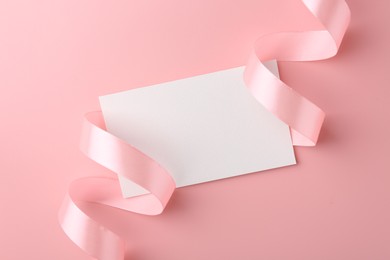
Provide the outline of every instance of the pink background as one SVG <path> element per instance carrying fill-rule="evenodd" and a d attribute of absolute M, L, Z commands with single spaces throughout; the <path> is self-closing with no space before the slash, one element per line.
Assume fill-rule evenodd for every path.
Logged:
<path fill-rule="evenodd" d="M 78 144 L 82 117 L 85 112 L 99 109 L 97 96 L 244 64 L 257 37 L 268 32 L 319 28 L 317 23 L 299 0 L 226 0 L 106 1 L 101 0 L 37 1 L 0 0 L 0 161 L 1 169 L 0 192 L 0 259 L 91 259 L 64 235 L 57 222 L 57 212 L 69 183 L 74 179 L 84 176 L 108 174 L 106 170 L 79 153 Z M 101 221 L 128 239 L 127 259 L 341 259 L 390 259 L 390 194 L 389 131 L 390 63 L 389 2 L 385 0 L 370 1 L 349 0 L 353 19 L 338 56 L 330 60 L 315 62 L 286 62 L 280 64 L 281 78 L 326 111 L 327 116 L 318 145 L 314 148 L 295 147 L 299 165 L 178 189 L 164 213 L 156 217 L 148 217 L 106 208 L 97 208 Z M 111 223 L 105 217 L 110 214 L 117 217 L 117 222 Z"/>

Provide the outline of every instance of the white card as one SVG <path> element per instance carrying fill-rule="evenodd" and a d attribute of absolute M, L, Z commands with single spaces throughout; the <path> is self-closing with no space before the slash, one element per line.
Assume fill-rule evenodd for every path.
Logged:
<path fill-rule="evenodd" d="M 155 160 L 169 172 L 175 180 L 177 187 L 185 186 L 295 164 L 295 159 L 290 134 L 289 127 L 266 109 L 249 93 L 243 81 L 243 74 L 244 66 L 212 73 L 112 94 L 100 97 L 100 103 L 108 131 L 124 140 Z M 130 197 L 146 193 L 143 189 L 135 185 L 131 181 L 119 176 L 119 180 L 124 197 Z M 277 73 L 276 63 L 270 63 L 273 70 Z"/>

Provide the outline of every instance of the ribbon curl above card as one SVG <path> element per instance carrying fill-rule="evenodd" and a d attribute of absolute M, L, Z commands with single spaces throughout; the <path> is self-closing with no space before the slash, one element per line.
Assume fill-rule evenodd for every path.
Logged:
<path fill-rule="evenodd" d="M 83 178 L 72 182 L 59 213 L 59 222 L 67 236 L 83 250 L 96 259 L 105 260 L 116 260 L 123 259 L 125 248 L 123 239 L 93 219 L 82 210 L 84 203 L 96 203 L 146 215 L 157 215 L 163 211 L 175 189 L 175 183 L 170 174 L 152 159 L 124 141 L 106 131 L 101 111 L 86 114 L 81 139 L 81 150 L 91 159 L 114 172 L 130 180 L 150 193 L 124 199 L 119 188 L 117 179 L 94 177 Z M 304 4 L 323 25 L 323 30 L 296 32 L 284 32 L 274 33 L 262 36 L 255 42 L 254 53 L 250 58 L 244 73 L 244 80 L 249 90 L 258 101 L 281 120 L 290 126 L 292 140 L 294 145 L 311 146 L 316 144 L 325 115 L 322 110 L 288 86 L 267 69 L 263 62 L 274 59 L 281 61 L 306 61 L 326 59 L 336 55 L 350 20 L 350 11 L 344 0 L 303 0 Z"/>

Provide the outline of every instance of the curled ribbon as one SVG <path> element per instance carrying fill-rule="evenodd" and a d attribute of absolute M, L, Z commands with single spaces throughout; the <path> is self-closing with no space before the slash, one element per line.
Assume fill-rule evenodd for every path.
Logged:
<path fill-rule="evenodd" d="M 86 202 L 96 203 L 142 214 L 151 215 L 157 215 L 163 211 L 175 189 L 175 183 L 170 174 L 157 163 L 149 157 L 122 140 L 106 131 L 103 117 L 100 111 L 86 114 L 82 132 L 80 149 L 91 159 L 114 172 L 123 176 L 149 192 L 147 194 L 125 199 L 121 195 L 117 179 L 93 177 L 83 178 L 72 182 L 59 212 L 59 222 L 64 231 L 73 242 L 94 258 L 102 260 L 124 260 L 124 241 L 117 235 L 94 220 L 83 211 L 81 205 Z M 325 59 L 334 56 L 338 50 L 350 20 L 350 11 L 344 0 L 302 0 L 305 5 L 321 22 L 324 30 L 296 32 L 282 32 L 269 34 L 261 37 L 255 42 L 254 52 L 250 58 L 244 73 L 244 80 L 249 90 L 260 103 L 290 127 L 293 145 L 312 146 L 316 144 L 325 115 L 322 110 L 288 86 L 265 67 L 264 62 L 273 59 L 280 61 L 307 61 Z"/>

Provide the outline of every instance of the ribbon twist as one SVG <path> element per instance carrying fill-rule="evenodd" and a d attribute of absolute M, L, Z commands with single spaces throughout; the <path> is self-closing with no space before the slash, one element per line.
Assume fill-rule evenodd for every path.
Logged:
<path fill-rule="evenodd" d="M 339 0 L 302 0 L 306 6 L 321 22 L 324 28 L 323 30 L 313 31 L 272 33 L 259 38 L 255 43 L 255 48 L 254 53 L 250 58 L 244 74 L 244 79 L 247 86 L 256 99 L 264 106 L 290 127 L 293 144 L 303 146 L 313 146 L 316 144 L 321 127 L 324 120 L 325 114 L 321 109 L 289 87 L 264 66 L 263 62 L 273 59 L 280 61 L 308 61 L 325 59 L 336 55 L 350 20 L 350 12 L 346 2 Z"/>
<path fill-rule="evenodd" d="M 101 112 L 92 112 L 86 114 L 82 131 L 80 149 L 92 160 L 132 181 L 150 193 L 143 195 L 124 199 L 120 191 L 117 179 L 97 177 L 86 177 L 72 182 L 70 186 L 69 191 L 59 212 L 59 221 L 65 233 L 82 249 L 96 259 L 105 260 L 124 260 L 124 241 L 117 235 L 94 220 L 81 210 L 83 202 L 91 202 L 147 215 L 156 215 L 161 213 L 167 204 L 175 188 L 175 183 L 170 174 L 168 173 L 152 159 L 130 145 L 105 130 L 104 120 Z"/>

